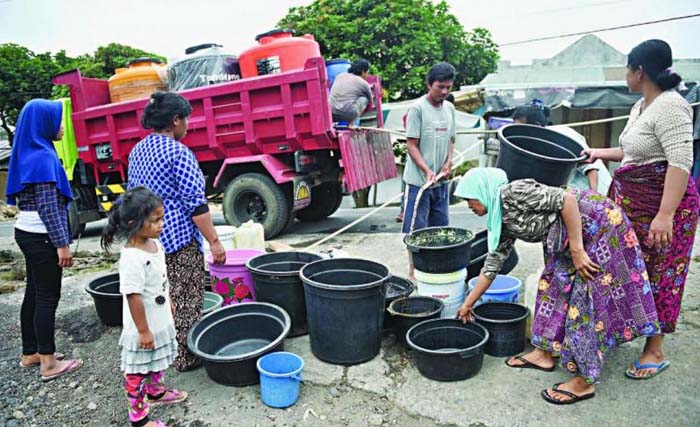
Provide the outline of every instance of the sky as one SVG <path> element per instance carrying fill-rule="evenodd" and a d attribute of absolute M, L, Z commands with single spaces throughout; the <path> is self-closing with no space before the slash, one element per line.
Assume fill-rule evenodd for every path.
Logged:
<path fill-rule="evenodd" d="M 0 44 L 10 42 L 25 46 L 36 52 L 56 52 L 63 49 L 70 55 L 92 53 L 97 47 L 113 42 L 124 44 L 172 58 L 182 56 L 186 47 L 208 42 L 217 42 L 235 54 L 253 45 L 255 35 L 272 29 L 290 7 L 310 4 L 312 0 L 265 0 L 253 1 L 219 0 L 0 0 Z M 631 24 L 700 13 L 700 0 L 574 0 L 564 1 L 542 0 L 447 0 L 452 12 L 467 30 L 477 27 L 488 28 L 498 44 Z M 700 58 L 700 17 L 599 33 L 597 35 L 625 54 L 639 42 L 652 38 L 661 38 L 671 45 L 675 58 Z M 515 64 L 527 64 L 534 58 L 549 58 L 582 36 L 500 47 L 501 57 Z"/>

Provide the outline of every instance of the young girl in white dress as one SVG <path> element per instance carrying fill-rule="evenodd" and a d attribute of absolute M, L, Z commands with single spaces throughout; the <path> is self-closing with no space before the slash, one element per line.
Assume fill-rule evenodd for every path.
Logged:
<path fill-rule="evenodd" d="M 124 386 L 128 401 L 130 422 L 133 427 L 165 427 L 162 421 L 149 419 L 150 406 L 179 403 L 187 399 L 187 393 L 176 389 L 167 389 L 163 382 L 165 369 L 169 367 L 177 353 L 176 333 L 173 318 L 174 308 L 170 301 L 164 249 L 158 239 L 163 229 L 164 210 L 162 200 L 154 193 L 144 187 L 137 187 L 125 193 L 110 211 L 108 224 L 103 231 L 101 244 L 107 251 L 115 241 L 126 240 L 119 262 L 120 292 L 123 296 L 123 330 L 119 342 L 122 347 L 121 358 L 121 369 L 124 373 Z"/>

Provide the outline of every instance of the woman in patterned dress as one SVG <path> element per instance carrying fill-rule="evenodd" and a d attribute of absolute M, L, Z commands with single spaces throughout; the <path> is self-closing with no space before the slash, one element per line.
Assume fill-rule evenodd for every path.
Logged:
<path fill-rule="evenodd" d="M 481 216 L 487 215 L 488 253 L 483 269 L 472 292 L 468 296 L 457 315 L 465 321 L 473 320 L 473 306 L 488 288 L 508 257 L 516 239 L 543 243 L 545 267 L 539 282 L 531 342 L 535 349 L 528 354 L 507 359 L 506 364 L 513 368 L 532 368 L 547 371 L 554 370 L 553 352 L 561 355 L 560 366 L 575 375 L 572 379 L 542 391 L 544 400 L 556 404 L 569 404 L 593 397 L 607 353 L 617 345 L 635 338 L 659 333 L 658 321 L 645 266 L 635 232 L 622 211 L 609 199 L 592 191 L 550 187 L 529 179 L 508 183 L 505 171 L 494 168 L 476 168 L 467 172 L 456 189 L 456 195 L 467 200 L 472 211 Z"/>
<path fill-rule="evenodd" d="M 187 133 L 188 119 L 192 109 L 188 101 L 176 93 L 157 92 L 152 95 L 144 111 L 141 121 L 143 127 L 154 131 L 137 144 L 129 155 L 128 184 L 129 189 L 141 186 L 148 188 L 163 199 L 165 211 L 164 226 L 161 238 L 166 254 L 167 273 L 170 284 L 170 296 L 175 308 L 175 327 L 177 332 L 178 354 L 173 365 L 177 371 L 186 371 L 198 365 L 197 358 L 187 349 L 187 334 L 192 325 L 201 318 L 205 278 L 203 269 L 202 234 L 209 242 L 215 263 L 225 263 L 225 251 L 217 236 L 208 207 L 205 192 L 205 179 L 191 150 L 179 142 Z"/>
<path fill-rule="evenodd" d="M 663 351 L 664 334 L 675 332 L 688 271 L 697 224 L 700 201 L 696 185 L 689 173 L 693 162 L 692 145 L 693 141 L 692 108 L 674 89 L 682 79 L 672 68 L 672 52 L 668 44 L 660 40 L 648 40 L 635 47 L 628 56 L 626 80 L 631 92 L 641 92 L 643 96 L 632 108 L 627 124 L 620 136 L 618 148 L 587 150 L 591 161 L 598 159 L 621 162 L 621 167 L 615 171 L 610 197 L 622 208 L 631 221 L 641 245 L 663 335 L 648 338 L 642 354 L 625 373 L 632 379 L 648 379 L 659 373 L 670 365 Z"/>

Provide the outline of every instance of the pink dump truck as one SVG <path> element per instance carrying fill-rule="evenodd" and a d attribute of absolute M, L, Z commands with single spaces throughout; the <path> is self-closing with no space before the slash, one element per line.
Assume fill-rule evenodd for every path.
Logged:
<path fill-rule="evenodd" d="M 332 124 L 325 62 L 322 58 L 310 58 L 302 69 L 217 84 L 178 92 L 193 106 L 187 136 L 182 140 L 194 153 L 206 178 L 208 196 L 223 195 L 223 210 L 226 221 L 232 225 L 238 225 L 251 219 L 263 224 L 267 238 L 280 234 L 296 218 L 303 221 L 320 220 L 334 213 L 340 205 L 343 193 L 355 191 L 397 176 L 389 134 L 378 131 L 336 130 Z M 81 233 L 85 223 L 103 218 L 128 181 L 128 156 L 134 145 L 150 132 L 139 125 L 147 99 L 110 103 L 108 81 L 82 77 L 78 69 L 54 77 L 53 84 L 69 86 L 73 112 L 72 117 L 79 159 L 73 169 L 72 182 L 76 199 L 71 211 L 74 233 Z M 375 102 L 372 109 L 377 112 L 377 122 L 382 126 L 380 78 L 372 77 Z"/>

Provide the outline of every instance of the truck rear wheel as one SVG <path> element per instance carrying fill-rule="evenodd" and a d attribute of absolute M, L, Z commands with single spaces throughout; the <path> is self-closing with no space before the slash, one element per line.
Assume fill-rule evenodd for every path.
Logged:
<path fill-rule="evenodd" d="M 80 223 L 79 216 L 78 205 L 77 201 L 73 201 L 69 204 L 68 213 L 68 217 L 69 227 L 71 235 L 74 239 L 77 238 L 85 231 L 86 225 L 85 223 Z"/>
<path fill-rule="evenodd" d="M 266 239 L 274 237 L 282 231 L 288 223 L 291 208 L 287 197 L 281 186 L 276 183 L 268 176 L 258 173 L 246 173 L 233 179 L 226 187 L 223 200 L 223 211 L 227 224 L 238 226 L 250 220 L 263 225 Z"/>
<path fill-rule="evenodd" d="M 297 218 L 301 221 L 316 221 L 324 219 L 334 213 L 339 208 L 342 201 L 342 189 L 340 184 L 336 182 L 325 182 L 311 189 L 311 202 L 309 206 L 297 212 Z"/>

